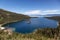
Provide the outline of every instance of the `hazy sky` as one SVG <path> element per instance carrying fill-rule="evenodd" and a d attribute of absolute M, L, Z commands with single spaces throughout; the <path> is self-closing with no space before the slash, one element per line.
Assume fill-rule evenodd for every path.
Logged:
<path fill-rule="evenodd" d="M 0 0 L 0 8 L 14 12 L 25 14 L 30 15 L 39 15 L 52 14 L 60 14 L 60 1 L 58 0 Z"/>

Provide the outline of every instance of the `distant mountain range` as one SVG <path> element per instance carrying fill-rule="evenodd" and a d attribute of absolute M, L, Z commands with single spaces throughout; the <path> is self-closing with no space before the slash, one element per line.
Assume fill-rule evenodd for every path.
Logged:
<path fill-rule="evenodd" d="M 32 15 L 32 17 L 47 17 L 56 16 L 60 16 L 60 14 L 48 14 L 46 15 Z"/>

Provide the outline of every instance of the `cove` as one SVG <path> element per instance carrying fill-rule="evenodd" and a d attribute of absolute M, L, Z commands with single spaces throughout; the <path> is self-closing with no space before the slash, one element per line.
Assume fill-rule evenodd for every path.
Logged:
<path fill-rule="evenodd" d="M 26 22 L 28 21 L 23 20 L 25 21 L 20 21 L 12 23 L 6 24 L 3 26 L 8 27 L 14 27 L 15 28 L 15 32 L 24 33 L 30 33 L 34 31 L 35 29 L 42 28 L 56 28 L 57 26 L 57 21 L 48 19 L 43 17 L 39 17 L 37 18 L 31 18 L 30 21 L 32 22 L 28 23 Z"/>

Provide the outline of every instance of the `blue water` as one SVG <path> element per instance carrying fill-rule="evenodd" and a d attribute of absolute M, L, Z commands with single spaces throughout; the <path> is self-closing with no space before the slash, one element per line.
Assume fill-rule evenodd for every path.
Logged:
<path fill-rule="evenodd" d="M 46 27 L 51 28 L 56 28 L 57 26 L 57 21 L 51 20 L 48 19 L 43 17 L 38 17 L 40 18 L 32 18 L 30 19 L 31 23 L 27 23 L 27 21 L 22 21 L 11 23 L 4 25 L 10 27 L 14 27 L 16 32 L 24 33 L 28 33 L 32 32 L 36 29 L 41 28 L 48 28 Z"/>

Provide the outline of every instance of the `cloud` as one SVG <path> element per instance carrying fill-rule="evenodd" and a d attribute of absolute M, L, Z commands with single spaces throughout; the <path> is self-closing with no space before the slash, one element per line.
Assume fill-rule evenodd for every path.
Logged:
<path fill-rule="evenodd" d="M 24 14 L 29 15 L 41 15 L 52 14 L 59 14 L 60 12 L 60 10 L 30 10 L 25 12 L 24 13 Z"/>
<path fill-rule="evenodd" d="M 41 12 L 41 10 L 31 10 L 23 13 L 30 15 L 36 14 L 40 14 Z"/>
<path fill-rule="evenodd" d="M 42 12 L 49 13 L 55 13 L 59 11 L 60 11 L 60 10 L 46 10 Z"/>
<path fill-rule="evenodd" d="M 43 11 L 43 13 L 44 15 L 49 14 L 60 14 L 60 10 L 47 10 Z"/>

